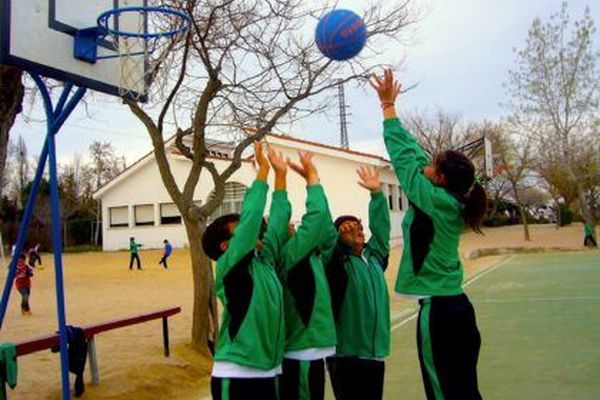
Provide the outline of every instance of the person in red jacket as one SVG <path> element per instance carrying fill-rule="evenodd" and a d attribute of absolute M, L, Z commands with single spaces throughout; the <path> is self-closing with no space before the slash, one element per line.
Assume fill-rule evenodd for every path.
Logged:
<path fill-rule="evenodd" d="M 22 298 L 21 305 L 21 315 L 32 315 L 29 303 L 29 299 L 31 291 L 31 278 L 33 275 L 33 268 L 27 264 L 26 259 L 27 258 L 25 253 L 21 254 L 17 263 L 16 276 L 15 283 L 15 287 L 20 294 Z"/>

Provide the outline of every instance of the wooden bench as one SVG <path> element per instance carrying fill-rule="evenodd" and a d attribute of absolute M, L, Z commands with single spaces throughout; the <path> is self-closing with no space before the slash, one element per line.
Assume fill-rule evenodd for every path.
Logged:
<path fill-rule="evenodd" d="M 170 357 L 168 322 L 168 318 L 180 312 L 180 307 L 169 308 L 150 313 L 138 315 L 130 318 L 117 319 L 102 323 L 86 326 L 82 326 L 87 343 L 91 377 L 92 384 L 99 384 L 99 372 L 95 344 L 95 335 L 100 333 L 157 319 L 162 319 L 164 357 Z M 15 343 L 17 354 L 18 357 L 40 351 L 59 347 L 59 335 L 55 333 Z"/>

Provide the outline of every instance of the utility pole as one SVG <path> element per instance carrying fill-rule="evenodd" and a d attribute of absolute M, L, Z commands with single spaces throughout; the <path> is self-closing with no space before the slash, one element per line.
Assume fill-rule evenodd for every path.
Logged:
<path fill-rule="evenodd" d="M 339 106 L 340 128 L 340 146 L 345 149 L 349 149 L 349 144 L 347 128 L 347 106 L 345 103 L 345 98 L 343 82 L 340 78 L 338 81 L 338 92 Z"/>

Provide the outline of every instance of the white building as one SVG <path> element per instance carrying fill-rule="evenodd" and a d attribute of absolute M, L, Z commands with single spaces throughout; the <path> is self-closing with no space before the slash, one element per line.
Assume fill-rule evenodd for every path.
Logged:
<path fill-rule="evenodd" d="M 174 247 L 183 247 L 188 245 L 185 229 L 180 214 L 163 185 L 153 151 L 136 162 L 94 194 L 94 198 L 102 200 L 103 250 L 108 251 L 128 248 L 129 237 L 133 236 L 147 248 L 160 248 L 164 239 L 168 239 Z M 389 161 L 379 156 L 311 142 L 284 135 L 268 134 L 266 140 L 269 144 L 291 159 L 297 159 L 298 150 L 314 152 L 314 162 L 318 169 L 322 185 L 325 189 L 333 218 L 346 213 L 355 215 L 364 221 L 367 229 L 369 192 L 357 185 L 356 169 L 362 164 L 379 167 L 384 192 L 388 198 L 392 227 L 392 244 L 397 244 L 401 238 L 401 222 L 407 203 Z M 245 191 L 255 178 L 256 171 L 251 161 L 244 161 L 238 171 L 233 174 L 226 185 L 225 200 L 215 214 L 219 215 L 232 212 L 239 212 Z M 303 179 L 290 170 L 288 174 L 288 195 L 293 208 L 292 222 L 296 223 L 300 221 L 305 209 L 305 185 Z M 179 154 L 172 139 L 166 143 L 168 159 L 177 184 L 182 187 L 188 175 L 191 161 Z M 226 157 L 233 148 L 224 143 L 213 142 L 210 148 L 211 159 L 220 171 L 230 164 Z M 200 204 L 204 203 L 210 195 L 213 187 L 210 175 L 204 170 L 194 194 L 194 199 Z M 269 184 L 273 187 L 273 177 L 271 172 Z M 269 202 L 264 213 L 269 213 Z"/>

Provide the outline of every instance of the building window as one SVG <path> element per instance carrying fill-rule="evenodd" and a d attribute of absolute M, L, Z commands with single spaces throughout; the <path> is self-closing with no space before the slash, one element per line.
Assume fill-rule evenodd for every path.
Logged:
<path fill-rule="evenodd" d="M 225 193 L 223 201 L 219 207 L 215 210 L 211 216 L 211 220 L 230 213 L 240 213 L 244 197 L 247 189 L 246 186 L 236 182 L 230 182 L 225 184 Z M 209 195 L 209 199 L 214 196 L 214 192 Z"/>
<path fill-rule="evenodd" d="M 397 186 L 398 190 L 398 208 L 401 212 L 403 209 L 403 202 L 402 197 L 403 199 L 402 190 L 400 186 Z"/>
<path fill-rule="evenodd" d="M 387 185 L 388 187 L 388 202 L 390 211 L 393 211 L 394 209 L 394 189 L 393 191 L 394 186 L 392 185 Z"/>
<path fill-rule="evenodd" d="M 160 216 L 161 222 L 160 220 L 161 225 L 177 224 L 181 224 L 182 218 L 177 207 L 174 203 L 161 203 L 160 206 Z"/>
<path fill-rule="evenodd" d="M 143 226 L 154 225 L 154 206 L 151 204 L 147 205 L 138 205 L 134 206 L 135 226 Z"/>
<path fill-rule="evenodd" d="M 119 207 L 109 207 L 109 216 L 110 224 L 109 222 L 110 227 L 128 227 L 129 225 L 128 210 L 128 206 L 123 206 Z"/>

